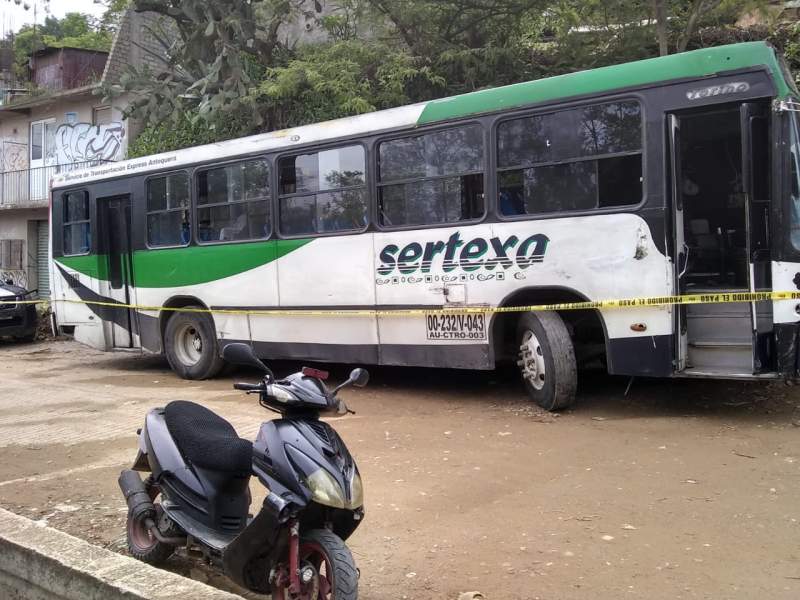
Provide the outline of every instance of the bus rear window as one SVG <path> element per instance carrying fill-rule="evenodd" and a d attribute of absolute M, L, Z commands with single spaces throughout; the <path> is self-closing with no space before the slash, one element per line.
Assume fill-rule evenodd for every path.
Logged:
<path fill-rule="evenodd" d="M 383 227 L 419 226 L 461 222 L 480 218 L 484 213 L 484 184 L 483 173 L 484 157 L 483 128 L 475 124 L 381 143 L 379 147 L 379 202 L 380 222 Z"/>
<path fill-rule="evenodd" d="M 596 208 L 635 205 L 642 200 L 642 129 L 640 105 L 636 102 L 618 102 L 525 117 L 501 123 L 498 129 L 499 209 L 504 216 L 590 210 Z"/>
<path fill-rule="evenodd" d="M 91 246 L 91 232 L 89 202 L 88 192 L 83 191 L 64 194 L 63 199 L 64 212 L 63 221 L 63 252 L 64 256 L 87 254 Z"/>

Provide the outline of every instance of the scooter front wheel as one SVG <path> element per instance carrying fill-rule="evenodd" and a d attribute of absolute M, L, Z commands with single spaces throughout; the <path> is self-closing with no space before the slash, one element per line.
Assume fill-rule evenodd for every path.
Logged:
<path fill-rule="evenodd" d="M 299 565 L 303 580 L 301 594 L 293 597 L 299 600 L 358 600 L 358 572 L 351 553 L 343 541 L 333 532 L 321 529 L 307 531 L 301 535 L 299 550 Z M 272 596 L 273 600 L 290 600 L 291 596 L 287 587 L 280 583 L 273 588 Z"/>

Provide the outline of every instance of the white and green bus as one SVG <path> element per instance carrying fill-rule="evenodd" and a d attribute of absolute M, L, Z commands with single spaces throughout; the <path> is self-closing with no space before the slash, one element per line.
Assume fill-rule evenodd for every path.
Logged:
<path fill-rule="evenodd" d="M 568 406 L 575 398 L 577 368 L 600 360 L 611 374 L 752 379 L 797 376 L 800 305 L 790 301 L 472 314 L 392 314 L 392 310 L 519 306 L 686 294 L 800 289 L 800 141 L 795 86 L 780 56 L 766 43 L 746 43 L 702 50 L 513 85 L 62 174 L 52 184 L 52 277 L 57 327 L 81 342 L 100 349 L 164 353 L 179 376 L 194 379 L 212 378 L 222 367 L 221 351 L 226 343 L 247 341 L 262 358 L 492 370 L 503 359 L 518 363 L 531 398 L 548 410 Z M 311 316 L 308 309 L 356 311 L 348 316 Z M 210 312 L 164 310 L 192 307 Z"/>

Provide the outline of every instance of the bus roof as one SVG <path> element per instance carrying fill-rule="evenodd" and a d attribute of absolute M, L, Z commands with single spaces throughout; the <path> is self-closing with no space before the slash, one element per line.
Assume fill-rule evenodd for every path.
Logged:
<path fill-rule="evenodd" d="M 792 92 L 782 73 L 781 65 L 773 47 L 765 42 L 749 42 L 698 50 L 578 72 L 473 92 L 447 98 L 282 130 L 140 158 L 111 163 L 80 171 L 61 173 L 53 178 L 53 188 L 69 186 L 129 175 L 138 175 L 167 168 L 179 168 L 199 162 L 212 161 L 345 137 L 363 135 L 386 130 L 434 123 L 564 99 L 654 84 L 665 81 L 706 77 L 719 73 L 763 66 L 771 73 L 780 98 Z"/>
<path fill-rule="evenodd" d="M 790 90 L 783 77 L 779 61 L 773 47 L 765 42 L 748 42 L 709 48 L 567 74 L 549 78 L 478 91 L 428 102 L 417 124 L 427 124 L 481 113 L 505 110 L 555 100 L 653 84 L 664 81 L 705 77 L 722 72 L 764 66 L 772 73 L 780 97 L 788 95 Z"/>

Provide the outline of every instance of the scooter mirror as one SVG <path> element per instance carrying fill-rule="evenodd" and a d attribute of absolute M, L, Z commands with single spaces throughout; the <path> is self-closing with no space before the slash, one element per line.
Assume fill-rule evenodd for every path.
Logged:
<path fill-rule="evenodd" d="M 228 362 L 240 365 L 251 366 L 265 373 L 270 372 L 269 368 L 260 360 L 258 359 L 249 345 L 242 343 L 232 343 L 225 346 L 222 353 L 222 358 Z"/>
<path fill-rule="evenodd" d="M 362 368 L 355 368 L 351 373 L 349 378 L 353 385 L 358 387 L 362 387 L 366 386 L 369 380 L 369 374 L 367 370 Z"/>

